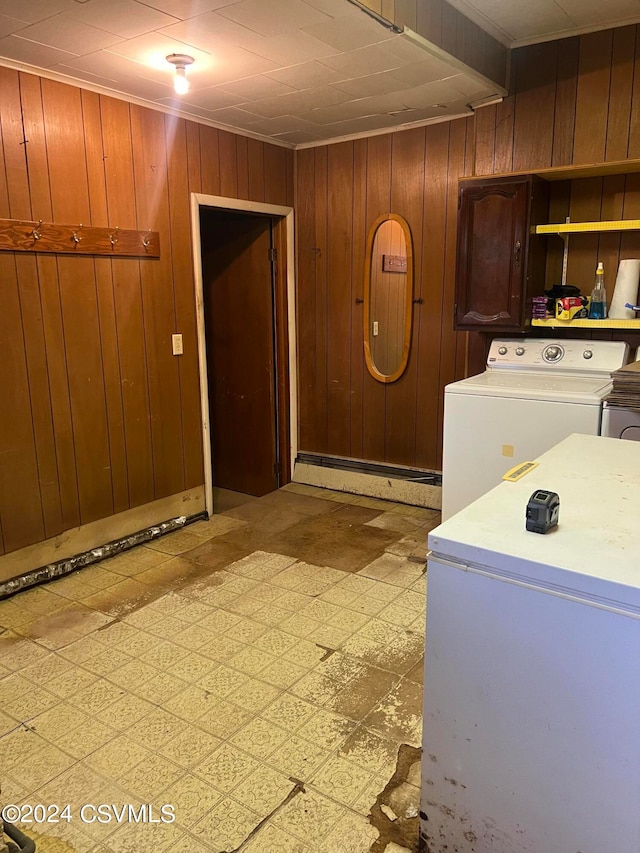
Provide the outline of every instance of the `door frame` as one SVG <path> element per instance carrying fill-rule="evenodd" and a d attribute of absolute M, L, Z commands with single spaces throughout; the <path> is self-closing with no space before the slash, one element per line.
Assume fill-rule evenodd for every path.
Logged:
<path fill-rule="evenodd" d="M 276 427 L 279 456 L 285 476 L 292 471 L 297 454 L 297 386 L 295 290 L 294 221 L 294 207 L 196 193 L 191 193 L 191 222 L 200 387 L 205 489 L 205 509 L 210 516 L 213 512 L 213 478 L 211 444 L 211 427 L 209 413 L 209 399 L 204 306 L 204 290 L 201 251 L 200 207 L 205 207 L 252 214 L 266 214 L 273 217 L 274 244 L 282 256 L 278 259 L 279 269 L 285 269 L 286 289 L 276 282 L 274 326 L 276 330 L 275 344 L 277 400 Z M 286 292 L 286 327 L 282 328 L 284 310 L 282 303 Z M 282 355 L 285 349 L 289 351 L 287 363 L 283 363 Z M 287 459 L 282 451 L 286 446 L 291 450 Z M 281 399 L 283 390 L 289 401 Z"/>

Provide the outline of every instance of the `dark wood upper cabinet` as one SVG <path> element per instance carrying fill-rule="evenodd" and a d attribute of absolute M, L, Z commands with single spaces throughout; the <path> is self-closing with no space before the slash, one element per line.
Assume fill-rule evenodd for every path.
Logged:
<path fill-rule="evenodd" d="M 528 302 L 533 293 L 543 291 L 546 254 L 546 239 L 529 234 L 531 227 L 546 221 L 548 214 L 548 194 L 547 183 L 533 176 L 509 178 L 460 181 L 457 246 L 455 329 L 460 330 L 491 328 L 503 331 L 522 331 L 527 324 L 530 313 Z"/>

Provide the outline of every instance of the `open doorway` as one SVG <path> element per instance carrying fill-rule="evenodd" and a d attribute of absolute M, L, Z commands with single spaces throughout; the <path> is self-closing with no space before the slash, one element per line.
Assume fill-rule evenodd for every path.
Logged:
<path fill-rule="evenodd" d="M 213 512 L 213 488 L 259 496 L 274 490 L 290 480 L 292 448 L 292 423 L 295 358 L 293 318 L 292 210 L 288 208 L 194 195 L 193 220 L 200 356 L 207 512 Z"/>

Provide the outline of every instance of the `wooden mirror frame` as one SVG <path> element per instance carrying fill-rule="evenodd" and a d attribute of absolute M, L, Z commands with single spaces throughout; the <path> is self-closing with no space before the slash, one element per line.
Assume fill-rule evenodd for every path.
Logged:
<path fill-rule="evenodd" d="M 407 366 L 411 342 L 412 330 L 412 315 L 414 272 L 412 238 L 410 229 L 406 220 L 400 215 L 390 213 L 381 215 L 374 221 L 369 230 L 367 239 L 364 274 L 364 305 L 363 322 L 365 362 L 369 373 L 377 380 L 384 383 L 391 383 L 397 381 L 403 374 Z M 407 264 L 405 291 L 405 316 L 403 350 L 400 365 L 394 373 L 388 375 L 380 373 L 376 367 L 372 358 L 370 337 L 371 333 L 371 279 L 373 250 L 377 231 L 383 223 L 390 220 L 398 222 L 402 228 L 405 240 Z"/>

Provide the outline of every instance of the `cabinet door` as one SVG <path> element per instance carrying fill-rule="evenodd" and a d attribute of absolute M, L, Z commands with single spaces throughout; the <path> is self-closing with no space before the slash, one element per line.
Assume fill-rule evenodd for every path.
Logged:
<path fill-rule="evenodd" d="M 460 184 L 457 255 L 455 328 L 460 329 L 474 329 L 489 327 L 506 330 L 519 330 L 523 328 L 526 297 L 526 273 L 531 192 L 531 179 L 524 178 L 508 181 L 464 182 Z"/>

